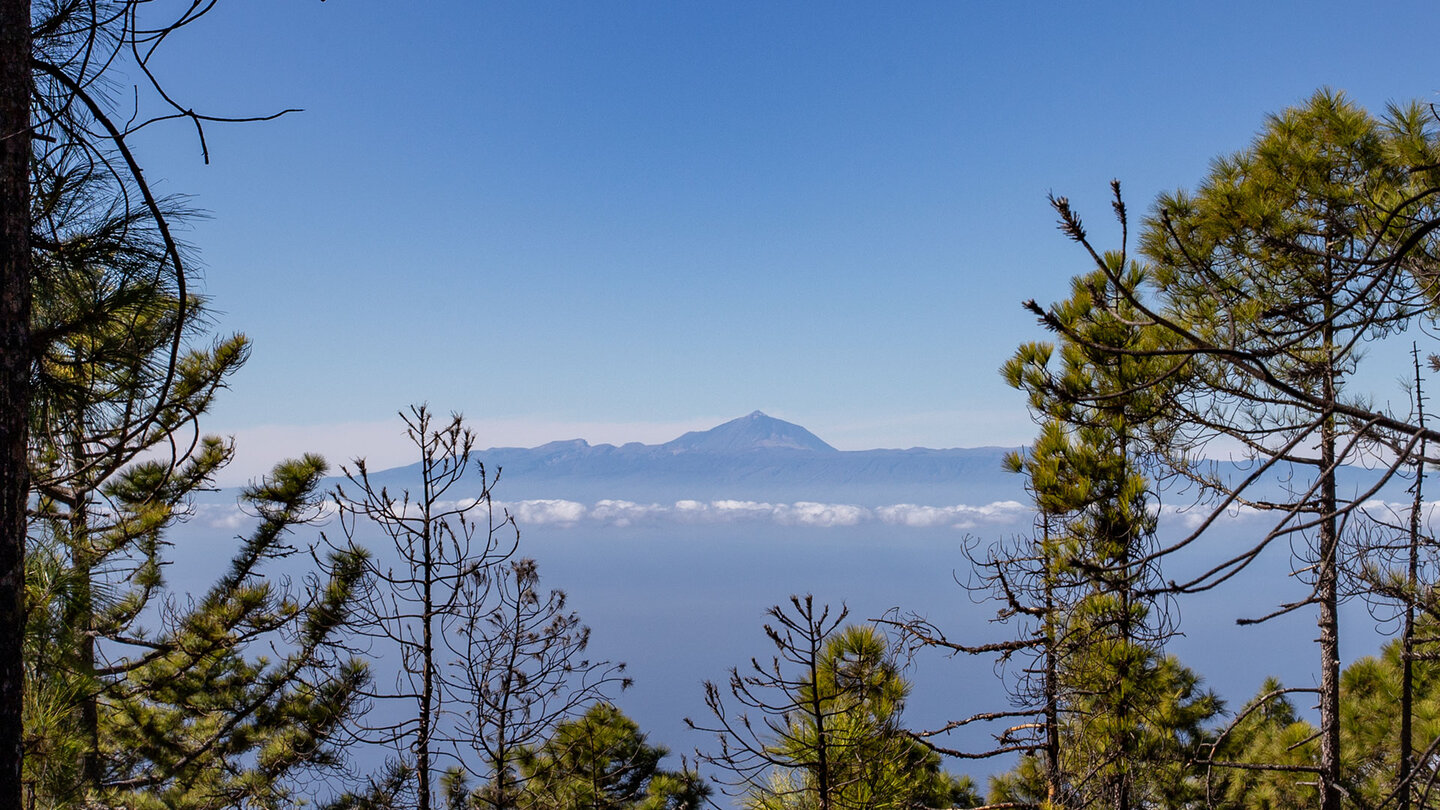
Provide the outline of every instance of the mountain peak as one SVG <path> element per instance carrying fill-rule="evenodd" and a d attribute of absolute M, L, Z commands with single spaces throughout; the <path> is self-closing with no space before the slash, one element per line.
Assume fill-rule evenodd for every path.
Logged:
<path fill-rule="evenodd" d="M 765 449 L 783 449 L 819 452 L 837 452 L 834 448 L 801 426 L 771 417 L 757 409 L 747 415 L 730 421 L 706 431 L 692 431 L 660 447 L 672 453 L 691 452 L 731 453 Z"/>

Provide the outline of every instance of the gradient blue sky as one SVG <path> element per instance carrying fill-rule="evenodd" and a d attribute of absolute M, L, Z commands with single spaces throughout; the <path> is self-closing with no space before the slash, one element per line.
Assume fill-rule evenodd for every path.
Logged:
<path fill-rule="evenodd" d="M 365 454 L 381 465 L 402 462 L 393 412 L 417 400 L 467 413 L 481 431 L 481 445 L 531 445 L 556 438 L 657 442 L 758 409 L 802 424 L 840 448 L 1023 444 L 1032 431 L 1021 400 L 995 373 L 1017 343 L 1040 335 L 1018 302 L 1059 298 L 1084 258 L 1055 231 L 1046 192 L 1071 196 L 1101 242 L 1109 243 L 1108 181 L 1120 178 L 1137 213 L 1160 191 L 1195 184 L 1214 156 L 1243 147 L 1269 114 L 1330 85 L 1378 112 L 1388 100 L 1440 100 L 1433 3 L 1048 3 L 532 2 L 247 0 L 227 3 L 171 45 L 160 67 L 174 95 L 199 109 L 233 116 L 301 106 L 306 112 L 266 124 L 210 128 L 211 166 L 183 126 L 154 132 L 137 143 L 149 177 L 211 213 L 186 233 L 199 250 L 219 330 L 247 332 L 256 349 L 207 424 L 242 446 L 232 477 L 256 474 L 279 456 L 317 448 L 337 460 Z"/>

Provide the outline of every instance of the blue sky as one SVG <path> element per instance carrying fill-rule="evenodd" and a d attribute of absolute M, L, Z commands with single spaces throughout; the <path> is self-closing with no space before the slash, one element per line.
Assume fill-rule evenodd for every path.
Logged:
<path fill-rule="evenodd" d="M 1109 244 L 1107 183 L 1119 177 L 1137 214 L 1161 191 L 1195 184 L 1213 157 L 1245 146 L 1265 117 L 1330 85 L 1378 112 L 1388 100 L 1440 100 L 1432 5 L 1395 3 L 1360 10 L 1352 3 L 1067 4 L 690 2 L 670 3 L 248 0 L 225 4 L 171 45 L 160 67 L 174 95 L 201 110 L 230 115 L 305 108 L 275 123 L 209 128 L 211 166 L 183 126 L 153 132 L 137 144 L 149 177 L 210 213 L 186 233 L 201 255 L 219 330 L 247 332 L 256 348 L 207 425 L 241 442 L 233 476 L 253 475 L 281 456 L 315 448 L 337 460 L 364 454 L 381 464 L 402 462 L 393 412 L 415 401 L 469 415 L 485 445 L 530 445 L 553 439 L 660 441 L 758 409 L 802 424 L 839 448 L 1023 444 L 1032 431 L 1021 400 L 995 373 L 1018 342 L 1041 336 L 1018 302 L 1060 298 L 1083 257 L 1055 231 L 1046 192 L 1071 196 L 1101 242 Z"/>

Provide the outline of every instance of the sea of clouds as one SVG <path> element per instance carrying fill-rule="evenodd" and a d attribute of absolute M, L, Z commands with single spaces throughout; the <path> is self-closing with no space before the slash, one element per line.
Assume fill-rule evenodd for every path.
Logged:
<path fill-rule="evenodd" d="M 835 528 L 874 525 L 919 529 L 949 528 L 963 531 L 1030 524 L 1034 507 L 1010 499 L 981 505 L 962 504 L 942 506 L 905 503 L 881 506 L 803 501 L 786 503 L 725 499 L 708 501 L 684 499 L 668 503 L 646 503 L 617 499 L 604 499 L 589 503 L 565 499 L 537 499 L 508 502 L 494 501 L 492 507 L 495 517 L 512 516 L 518 525 L 566 528 L 763 523 L 789 527 Z M 189 506 L 188 520 L 203 526 L 235 530 L 254 521 L 253 511 L 240 505 L 208 503 Z M 1209 508 L 1160 506 L 1161 524 L 1189 531 L 1213 521 Z M 1374 500 L 1361 507 L 1372 516 L 1394 523 L 1408 512 L 1409 505 Z M 1223 511 L 1219 519 L 1225 522 L 1265 517 L 1278 519 L 1278 513 L 1240 505 Z M 436 503 L 435 511 L 465 510 L 473 521 L 480 513 L 472 511 L 474 499 Z M 316 506 L 314 517 L 323 519 L 335 515 L 335 503 L 327 501 Z M 419 515 L 417 505 L 396 503 L 395 515 L 413 518 Z M 1427 502 L 1423 510 L 1427 524 L 1435 519 L 1440 503 Z"/>
<path fill-rule="evenodd" d="M 564 499 L 539 499 L 492 503 L 494 515 L 510 514 L 520 526 L 551 526 L 563 528 L 605 526 L 620 528 L 645 525 L 701 525 L 760 522 L 784 526 L 827 528 L 875 524 L 922 529 L 951 527 L 960 531 L 1027 520 L 1031 508 L 1016 501 L 1000 501 L 983 505 L 938 506 L 910 504 L 880 506 L 802 501 L 787 503 L 726 499 L 705 501 L 685 499 L 667 503 L 641 503 L 627 500 L 604 499 L 590 503 Z M 189 520 L 203 526 L 237 530 L 254 519 L 250 510 L 238 505 L 208 503 L 191 506 Z M 464 500 L 435 505 L 438 510 L 457 509 L 468 510 L 476 502 Z M 415 504 L 395 504 L 396 516 L 414 517 L 419 513 Z M 333 515 L 336 505 L 327 502 L 316 509 L 319 517 Z"/>
<path fill-rule="evenodd" d="M 970 529 L 984 524 L 1009 523 L 1026 515 L 1029 508 L 1015 501 L 1003 501 L 980 506 L 959 505 L 938 507 L 910 504 L 870 507 L 853 504 L 801 501 L 786 503 L 740 500 L 681 500 L 666 504 L 605 499 L 589 505 L 570 500 L 542 499 L 496 505 L 509 511 L 521 525 L 548 525 L 575 526 L 586 524 L 622 527 L 651 523 L 712 524 L 744 522 L 766 522 L 784 526 L 845 527 L 870 523 L 921 528 L 947 527 Z"/>

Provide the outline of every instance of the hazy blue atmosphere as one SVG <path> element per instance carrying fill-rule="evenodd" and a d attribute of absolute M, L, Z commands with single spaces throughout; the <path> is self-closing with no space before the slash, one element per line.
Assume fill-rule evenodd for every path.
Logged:
<path fill-rule="evenodd" d="M 715 747 L 713 737 L 686 729 L 684 717 L 705 720 L 702 681 L 724 682 L 731 667 L 745 668 L 752 656 L 765 663 L 775 650 L 762 632 L 767 607 L 807 593 L 860 621 L 907 613 L 925 616 L 954 640 L 977 644 L 1008 639 L 1014 630 L 993 622 L 998 604 L 964 585 L 972 583 L 966 549 L 981 558 L 994 543 L 1034 533 L 1022 477 L 1001 472 L 1000 450 L 840 451 L 806 428 L 756 412 L 658 445 L 621 447 L 564 442 L 527 450 L 508 448 L 481 454 L 491 473 L 501 467 L 494 508 L 515 514 L 521 533 L 519 554 L 539 560 L 543 586 L 563 589 L 592 631 L 592 657 L 626 662 L 636 684 L 616 700 L 656 740 L 679 754 Z M 1169 604 L 1181 632 L 1165 648 L 1196 667 L 1206 683 L 1233 707 L 1244 703 L 1270 675 L 1296 686 L 1314 685 L 1313 616 L 1305 611 L 1237 632 L 1235 620 L 1268 614 L 1280 603 L 1306 595 L 1287 544 L 1281 542 L 1225 587 Z M 924 729 L 1006 705 L 993 655 L 951 658 L 929 649 L 910 661 L 914 688 L 904 716 L 911 728 Z M 171 585 L 200 588 L 216 574 L 238 531 L 249 523 L 228 491 L 204 498 L 178 537 Z M 1166 576 L 1182 581 L 1254 542 L 1273 522 L 1254 511 L 1238 511 L 1209 530 L 1202 548 L 1167 560 Z M 1380 627 L 1393 633 L 1393 606 L 1372 615 L 1358 598 L 1346 607 L 1346 662 L 1377 651 Z M 1174 542 L 1197 525 L 1179 497 L 1162 515 L 1161 543 Z M 415 468 L 373 471 L 371 481 L 394 492 L 417 492 Z M 944 744 L 977 751 L 988 747 L 993 729 L 972 727 L 943 739 Z M 979 779 L 1014 765 L 1010 756 L 949 766 Z M 294 539 L 301 545 L 340 536 L 337 522 L 328 517 Z M 363 529 L 356 537 L 386 560 L 389 538 Z M 451 494 L 456 501 L 478 493 L 478 476 Z M 1351 471 L 1342 486 L 1352 495 L 1367 475 Z M 1403 501 L 1402 483 L 1378 494 Z M 377 659 L 376 670 L 388 673 L 390 664 Z"/>
<path fill-rule="evenodd" d="M 652 738 L 680 755 L 715 747 L 714 737 L 686 729 L 683 718 L 706 719 L 702 680 L 725 682 L 730 667 L 745 667 L 752 656 L 765 660 L 775 651 L 762 632 L 767 607 L 785 602 L 791 593 L 813 593 L 820 602 L 849 605 L 852 620 L 876 619 L 893 607 L 922 613 L 966 643 L 1004 639 L 1006 629 L 989 625 L 995 605 L 973 601 L 954 579 L 964 562 L 958 551 L 967 533 L 950 528 L 797 527 L 756 522 L 726 525 L 613 527 L 544 525 L 525 531 L 522 552 L 539 560 L 543 586 L 565 589 L 573 607 L 592 628 L 591 656 L 626 662 L 636 685 L 615 699 Z M 1268 559 L 1221 594 L 1188 600 L 1181 611 L 1184 634 L 1166 649 L 1197 665 L 1207 684 L 1235 705 L 1243 704 L 1269 675 L 1295 685 L 1313 685 L 1313 617 L 1303 614 L 1236 634 L 1233 620 L 1273 610 L 1276 594 L 1266 586 L 1289 567 L 1283 553 Z M 948 659 L 931 651 L 917 656 L 909 673 L 915 685 L 904 716 L 912 728 L 933 728 L 971 713 L 1004 707 L 1004 692 L 990 657 Z M 197 528 L 176 551 L 180 566 L 197 550 L 213 563 L 228 537 L 222 530 Z M 1352 658 L 1373 653 L 1376 645 L 1359 643 L 1373 622 L 1358 605 L 1349 610 Z M 952 770 L 973 775 L 979 781 L 1014 764 L 1009 757 L 990 761 L 949 763 Z M 951 736 L 946 743 L 980 750 L 993 742 L 979 729 Z M 1018 525 L 993 522 L 986 526 L 990 534 L 1020 530 Z M 1244 534 L 1222 530 L 1238 544 Z"/>
<path fill-rule="evenodd" d="M 1159 193 L 1196 184 L 1217 156 L 1245 147 L 1270 115 L 1328 86 L 1380 114 L 1389 102 L 1440 102 L 1432 4 L 1390 3 L 1379 11 L 1349 3 L 1172 5 L 763 3 L 423 2 L 249 0 L 225 4 L 173 40 L 155 63 L 172 97 L 207 114 L 241 116 L 300 109 L 268 123 L 209 126 L 207 166 L 193 130 L 156 126 L 133 140 L 147 179 L 207 214 L 185 224 L 218 333 L 245 332 L 254 352 L 200 428 L 235 439 L 236 459 L 173 535 L 172 586 L 209 582 L 246 523 L 235 489 L 285 457 L 319 451 L 336 467 L 360 456 L 395 490 L 412 485 L 416 456 L 395 413 L 415 403 L 467 415 L 488 470 L 504 469 L 495 504 L 516 518 L 523 555 L 538 558 L 543 586 L 563 589 L 593 632 L 591 655 L 630 663 L 636 686 L 618 701 L 655 740 L 682 754 L 709 743 L 682 723 L 705 712 L 701 682 L 773 652 L 761 630 L 765 608 L 803 592 L 872 620 L 892 609 L 918 612 L 970 643 L 1007 637 L 989 604 L 966 592 L 966 551 L 1034 530 L 1023 481 L 1000 471 L 1002 455 L 1033 440 L 1033 420 L 996 371 L 1021 343 L 1047 337 L 1020 302 L 1061 300 L 1089 258 L 1057 231 L 1047 194 L 1069 196 L 1101 249 L 1117 244 L 1108 184 L 1120 179 L 1137 224 Z M 1175 606 L 1182 634 L 1165 643 L 1234 706 L 1254 694 L 1267 675 L 1315 687 L 1315 616 L 1306 609 L 1250 631 L 1234 624 L 1308 592 L 1283 538 L 1238 578 Z M 921 728 L 1005 704 L 992 659 L 916 658 L 907 721 Z M 1196 548 L 1166 560 L 1165 576 L 1181 580 L 1274 525 L 1235 509 Z M 1356 389 L 1404 402 L 1410 333 L 1369 347 L 1379 361 L 1355 376 Z M 1376 651 L 1378 618 L 1356 597 L 1344 607 L 1346 662 Z M 1162 495 L 1160 542 L 1183 536 L 1196 518 Z M 946 764 L 982 779 L 1014 761 Z M 293 539 L 301 548 L 338 529 L 324 521 Z M 1347 469 L 1339 478 L 1352 496 L 1369 473 Z M 1403 483 L 1376 496 L 1401 501 Z M 983 745 L 982 731 L 950 743 Z"/>

